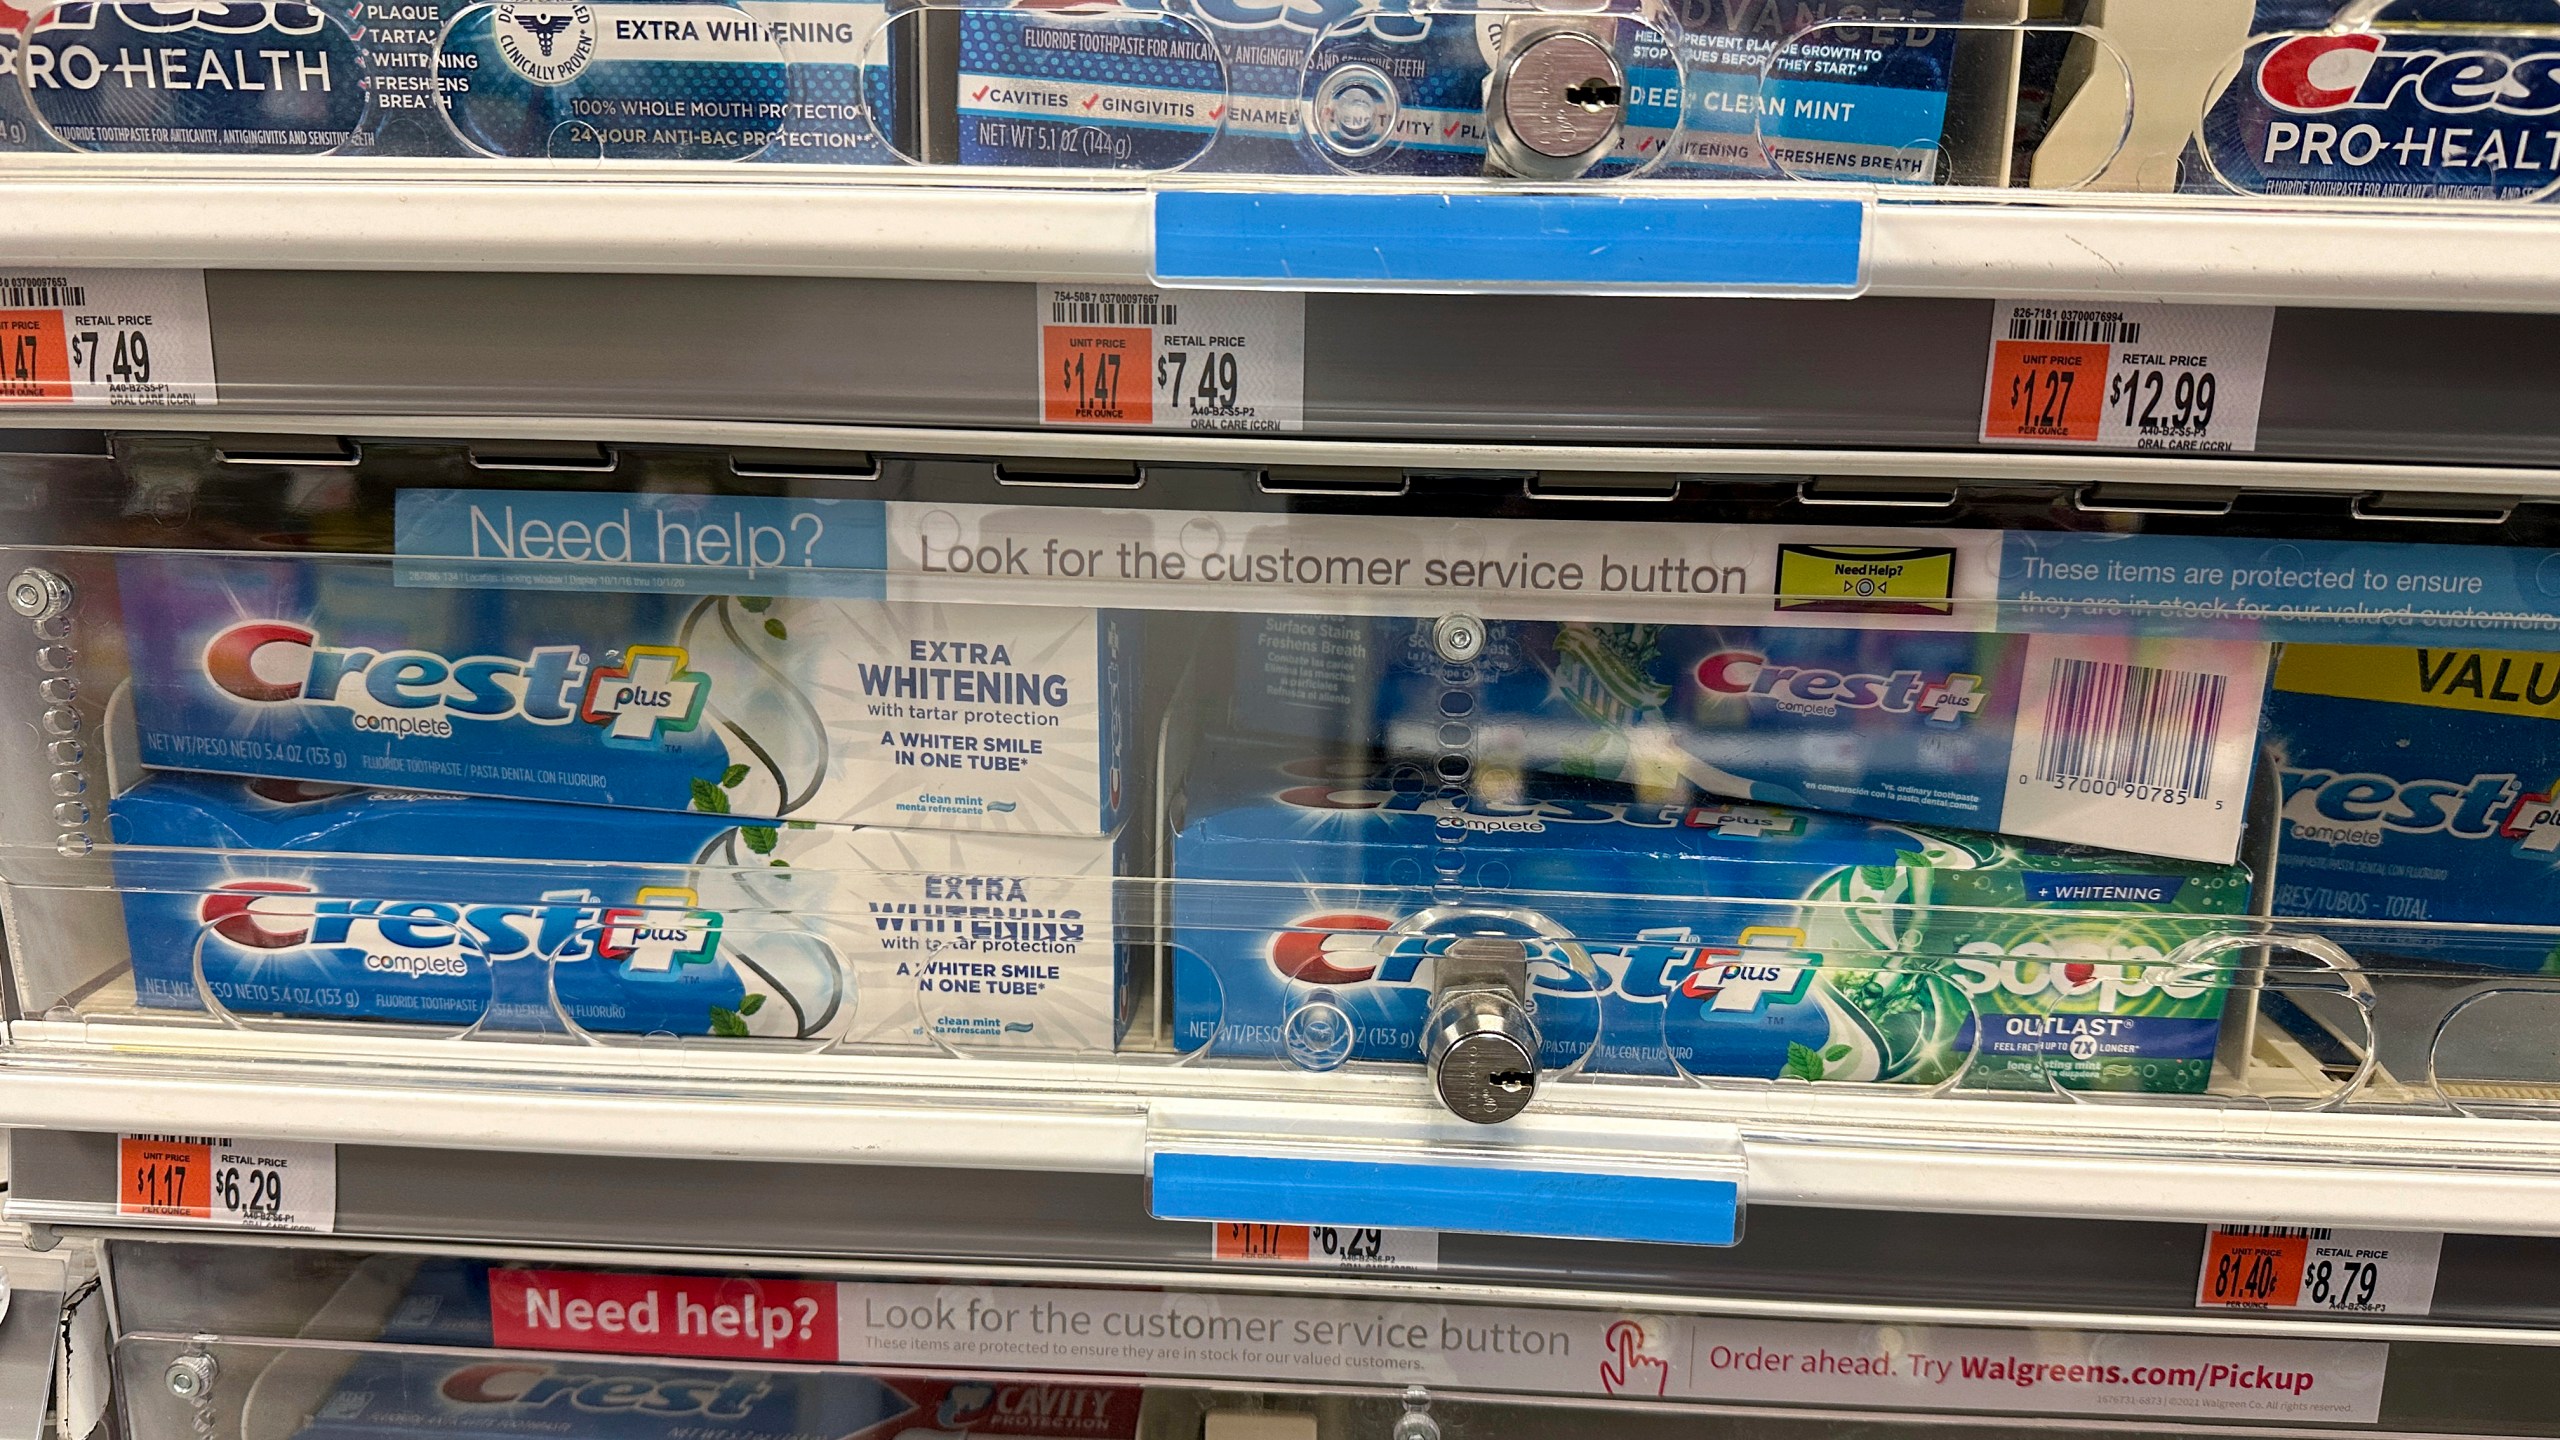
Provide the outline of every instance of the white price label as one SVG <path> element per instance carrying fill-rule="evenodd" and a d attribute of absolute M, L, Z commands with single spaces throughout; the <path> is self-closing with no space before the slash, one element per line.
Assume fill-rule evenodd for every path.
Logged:
<path fill-rule="evenodd" d="M 1096 288 L 1047 285 L 1037 287 L 1040 374 L 1037 389 L 1042 423 L 1211 432 L 1295 432 L 1303 429 L 1305 296 L 1287 292 L 1166 291 L 1143 287 Z"/>
<path fill-rule="evenodd" d="M 1995 304 L 1980 438 L 1986 442 L 2185 452 L 2243 452 L 2255 450 L 2273 315 L 2271 307 L 2006 301 Z"/>
<path fill-rule="evenodd" d="M 129 1135 L 120 1137 L 118 1215 L 195 1221 L 234 1228 L 331 1233 L 335 1222 L 335 1146 L 326 1143 L 265 1141 L 199 1136 Z"/>
<path fill-rule="evenodd" d="M 2201 1307 L 2310 1310 L 2344 1313 L 2423 1315 L 2430 1314 L 2443 1237 L 2440 1233 L 2351 1230 L 2310 1227 L 2215 1226 L 2209 1232 L 2195 1302 Z"/>
<path fill-rule="evenodd" d="M 202 272 L 189 270 L 64 270 L 60 271 L 0 271 L 0 404 L 155 407 L 212 405 L 216 401 L 215 373 Z"/>
<path fill-rule="evenodd" d="M 1294 1265 L 1338 1270 L 1431 1271 L 1437 1270 L 1439 1236 L 1437 1231 L 1388 1228 L 1222 1222 L 1214 1226 L 1212 1258 L 1220 1262 L 1265 1265 Z"/>

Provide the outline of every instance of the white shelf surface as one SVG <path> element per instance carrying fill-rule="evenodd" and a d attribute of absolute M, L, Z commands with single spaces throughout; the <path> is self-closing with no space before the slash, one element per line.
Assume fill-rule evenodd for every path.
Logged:
<path fill-rule="evenodd" d="M 1637 1167 L 1668 1151 L 1741 1152 L 1748 1204 L 2440 1230 L 2450 1215 L 2475 1232 L 2560 1235 L 2560 1130 L 2545 1122 L 2416 1113 L 2331 1113 L 2186 1103 L 1983 1098 L 1855 1090 L 1556 1083 L 1527 1114 L 1501 1127 L 1472 1127 L 1429 1105 L 1420 1073 L 1316 1075 L 1158 1063 L 905 1059 L 805 1054 L 708 1054 L 675 1046 L 579 1047 L 367 1037 L 360 1052 L 318 1039 L 161 1024 L 20 1021 L 0 1062 L 0 1125 L 95 1131 L 203 1133 L 435 1148 L 1106 1173 L 1142 1173 L 1153 1141 L 1204 1132 L 1268 1134 L 1277 1143 L 1371 1146 L 1377 1156 L 1518 1150 Z"/>
<path fill-rule="evenodd" d="M 11 266 L 389 269 L 765 274 L 923 279 L 1144 281 L 1149 273 L 1151 194 L 1144 183 L 1045 179 L 978 170 L 812 171 L 711 166 L 504 168 L 481 162 L 324 161 L 272 164 L 14 155 L 0 175 L 0 252 Z M 1887 296 L 2022 297 L 2503 311 L 2560 311 L 2560 215 L 2524 206 L 2380 207 L 2207 197 L 1934 192 L 1926 197 L 1882 191 L 1874 208 L 1868 293 Z M 1769 187 L 1654 185 L 1585 193 L 1763 194 Z M 1792 194 L 1841 194 L 1841 187 L 1797 187 Z"/>

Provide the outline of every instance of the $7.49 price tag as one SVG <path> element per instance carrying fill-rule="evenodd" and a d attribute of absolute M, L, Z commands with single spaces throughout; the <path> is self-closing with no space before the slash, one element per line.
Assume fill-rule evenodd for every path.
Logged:
<path fill-rule="evenodd" d="M 1210 432 L 1270 433 L 1303 430 L 1304 295 L 1290 292 L 1163 291 L 1140 287 L 1107 289 L 1037 286 L 1041 423 Z"/>
<path fill-rule="evenodd" d="M 1436 1271 L 1439 1235 L 1436 1231 L 1381 1228 L 1221 1222 L 1214 1226 L 1212 1258 L 1218 1262 L 1272 1266 L 1284 1265 L 1343 1270 Z"/>
<path fill-rule="evenodd" d="M 1995 305 L 1980 439 L 1987 443 L 2014 443 L 2183 452 L 2246 452 L 2255 448 L 2273 318 L 2272 308 L 2152 304 L 2091 304 L 2012 301 Z"/>
<path fill-rule="evenodd" d="M 68 270 L 42 273 L 0 272 L 0 404 L 148 406 L 212 405 L 217 397 L 203 274 L 199 271 Z"/>
<path fill-rule="evenodd" d="M 328 1233 L 335 1229 L 335 1146 L 326 1143 L 241 1140 L 223 1137 L 129 1135 L 119 1137 L 118 1215 L 188 1220 L 224 1227 Z"/>
<path fill-rule="evenodd" d="M 2309 1227 L 2217 1226 L 2209 1229 L 2196 1304 L 2201 1307 L 2308 1310 L 2345 1313 L 2425 1315 L 2430 1312 L 2443 1236 L 2437 1233 L 2346 1230 Z"/>

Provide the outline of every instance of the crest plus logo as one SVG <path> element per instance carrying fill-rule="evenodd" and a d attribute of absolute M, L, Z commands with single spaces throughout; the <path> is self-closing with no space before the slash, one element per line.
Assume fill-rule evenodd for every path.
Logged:
<path fill-rule="evenodd" d="M 601 958 L 622 963 L 629 971 L 664 974 L 691 965 L 711 963 L 717 956 L 723 918 L 716 912 L 695 909 L 699 897 L 691 888 L 643 888 L 635 895 L 635 906 L 608 908 L 601 913 L 595 949 Z"/>
<path fill-rule="evenodd" d="M 514 71 L 539 86 L 560 86 L 576 78 L 594 57 L 598 38 L 593 9 L 575 0 L 550 0 L 550 4 L 514 2 L 497 5 L 490 23 L 499 54 Z"/>
<path fill-rule="evenodd" d="M 2555 781 L 2544 793 L 2523 795 L 2500 826 L 2502 836 L 2520 841 L 2518 849 L 2523 852 L 2549 854 L 2560 850 L 2560 781 Z"/>
<path fill-rule="evenodd" d="M 531 957 L 567 963 L 595 956 L 636 973 L 667 974 L 718 960 L 723 917 L 697 908 L 696 892 L 681 888 L 643 888 L 629 906 L 604 906 L 591 891 L 547 891 L 537 904 L 464 904 L 455 902 L 324 898 L 302 881 L 258 878 L 230 881 L 201 897 L 196 914 L 204 931 L 232 945 L 254 950 L 343 949 L 359 952 L 366 971 L 415 977 L 465 976 L 475 962 L 495 963 Z"/>
<path fill-rule="evenodd" d="M 1639 929 L 1631 941 L 1582 953 L 1579 945 L 1525 936 L 1531 990 L 1544 996 L 1587 997 L 1614 993 L 1636 1001 L 1663 1001 L 1676 996 L 1719 1012 L 1754 1012 L 1803 999 L 1821 961 L 1804 951 L 1802 931 L 1771 927 L 1748 927 L 1729 945 L 1706 945 L 1686 926 Z M 1268 954 L 1274 968 L 1293 981 L 1326 985 L 1359 984 L 1418 985 L 1420 969 L 1451 936 L 1392 932 L 1393 919 L 1363 912 L 1325 912 L 1300 917 L 1274 935 Z"/>
<path fill-rule="evenodd" d="M 1930 723 L 1953 727 L 1982 712 L 1992 695 L 1981 675 L 1955 672 L 1933 680 L 1914 668 L 1879 674 L 1771 664 L 1765 656 L 1747 651 L 1723 651 L 1708 657 L 1697 665 L 1696 680 L 1707 692 L 1769 701 L 1788 713 L 1826 717 L 1847 709 L 1919 714 Z"/>

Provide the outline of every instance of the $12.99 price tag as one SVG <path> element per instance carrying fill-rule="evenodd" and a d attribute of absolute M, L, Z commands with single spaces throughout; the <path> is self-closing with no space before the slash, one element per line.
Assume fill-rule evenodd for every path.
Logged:
<path fill-rule="evenodd" d="M 1163 291 L 1139 287 L 1108 289 L 1040 285 L 1038 289 L 1039 413 L 1044 424 L 1214 432 L 1271 433 L 1303 430 L 1304 295 L 1286 292 Z"/>
<path fill-rule="evenodd" d="M 2273 314 L 2271 307 L 2003 302 L 1995 305 L 1981 435 L 1983 442 L 2189 452 L 2246 452 L 2255 448 Z"/>
<path fill-rule="evenodd" d="M 2425 1315 L 2430 1311 L 2442 1240 L 2437 1233 L 2343 1230 L 2313 1227 L 2217 1226 L 2209 1230 L 2196 1304 L 2201 1307 L 2310 1310 L 2344 1313 Z"/>
<path fill-rule="evenodd" d="M 1439 1233 L 1425 1230 L 1222 1222 L 1214 1226 L 1212 1259 L 1227 1263 L 1347 1270 L 1436 1271 Z"/>
<path fill-rule="evenodd" d="M 224 1227 L 328 1233 L 335 1229 L 335 1146 L 325 1143 L 240 1140 L 222 1137 L 127 1135 L 119 1138 L 118 1215 L 192 1221 Z"/>

